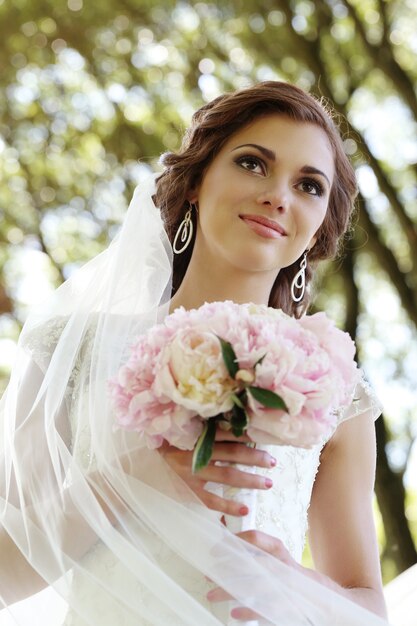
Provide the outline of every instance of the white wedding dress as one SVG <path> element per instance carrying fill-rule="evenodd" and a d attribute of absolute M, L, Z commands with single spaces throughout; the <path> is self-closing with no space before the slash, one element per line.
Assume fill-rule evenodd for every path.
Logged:
<path fill-rule="evenodd" d="M 95 626 L 184 626 L 184 619 L 177 614 L 175 607 L 164 605 L 160 597 L 154 595 L 151 588 L 139 583 L 135 575 L 126 568 L 108 547 L 99 541 L 85 555 L 82 562 L 83 572 L 80 576 L 74 571 L 72 581 L 72 594 L 84 607 L 89 604 L 94 605 Z M 264 445 L 256 447 L 266 450 L 278 460 L 275 468 L 258 471 L 273 480 L 273 486 L 269 491 L 251 490 L 252 500 L 250 519 L 244 520 L 245 528 L 254 528 L 281 539 L 295 560 L 301 562 L 307 528 L 307 514 L 314 481 L 319 466 L 322 443 L 310 449 L 305 449 L 289 446 Z M 236 623 L 230 617 L 230 603 L 214 604 L 207 601 L 206 594 L 213 586 L 202 574 L 181 558 L 162 541 L 155 536 L 152 554 L 157 564 L 171 580 L 199 603 L 203 609 L 198 626 L 206 626 Z M 72 452 L 84 469 L 90 471 L 95 470 L 95 461 L 90 452 L 90 428 L 87 418 L 82 426 L 70 415 L 71 429 L 76 438 L 72 446 Z M 379 414 L 379 404 L 368 384 L 363 380 L 357 387 L 354 402 L 339 417 L 339 424 L 346 419 L 351 419 L 371 409 L 375 419 Z M 106 590 L 115 588 L 122 583 L 125 590 L 141 607 L 142 619 L 117 602 Z M 86 626 L 90 624 L 70 609 L 62 626 Z M 49 346 L 55 342 L 55 333 L 60 334 L 60 327 L 50 329 L 51 336 L 47 342 Z M 70 392 L 77 394 L 77 364 Z M 105 586 L 101 590 L 97 588 L 96 580 L 105 581 Z M 90 357 L 88 350 L 79 357 L 83 362 Z M 217 516 L 220 524 L 221 515 L 207 510 L 208 515 Z M 233 518 L 233 526 L 239 525 L 238 518 Z M 254 626 L 258 624 L 257 620 L 246 623 Z M 211 485 L 212 489 L 219 492 L 219 486 Z M 85 570 L 92 576 L 91 580 L 86 578 Z M 87 405 L 84 415 L 88 415 Z M 200 548 L 196 544 L 195 552 Z"/>
<path fill-rule="evenodd" d="M 162 602 L 160 593 L 153 593 L 152 578 L 145 582 L 137 577 L 104 542 L 97 540 L 80 559 L 81 568 L 74 567 L 70 574 L 71 582 L 67 614 L 59 626 L 182 626 L 189 623 L 181 613 L 181 594 L 194 599 L 199 615 L 198 626 L 219 626 L 223 624 L 243 624 L 230 618 L 230 603 L 213 604 L 208 601 L 205 594 L 214 586 L 199 571 L 183 559 L 160 538 L 146 535 L 147 549 L 154 564 L 179 591 L 180 602 L 174 603 L 167 597 L 167 603 Z M 256 470 L 273 479 L 273 487 L 269 490 L 252 490 L 251 514 L 243 520 L 246 527 L 258 529 L 281 539 L 295 560 L 301 561 L 307 529 L 307 516 L 314 480 L 319 467 L 322 443 L 308 450 L 289 446 L 260 446 L 278 459 L 275 468 Z M 96 463 L 91 453 L 91 436 L 88 415 L 88 389 L 84 395 L 86 403 L 83 424 L 69 411 L 71 447 L 75 460 L 85 472 L 94 471 Z M 44 371 L 50 359 L 51 351 L 62 331 L 62 324 L 51 324 L 46 332 L 42 332 L 42 341 L 26 339 L 26 346 L 40 371 Z M 346 419 L 360 419 L 363 413 L 371 410 L 375 418 L 379 413 L 379 404 L 369 386 L 363 380 L 356 391 L 354 403 L 339 415 L 339 424 Z M 90 347 L 80 353 L 68 385 L 68 408 L 71 396 L 80 395 L 77 373 L 81 364 L 90 359 Z M 131 611 L 124 602 L 119 602 L 112 591 L 122 586 L 126 596 L 135 600 Z M 220 514 L 207 510 L 207 515 L 220 524 Z M 403 587 L 390 596 L 393 606 L 403 590 Z M 413 621 L 397 621 L 394 626 L 411 625 Z M 85 607 L 90 607 L 93 618 L 86 618 Z M 271 622 L 253 621 L 245 623 L 252 626 Z M 83 606 L 82 615 L 78 613 L 76 606 Z M 192 547 L 198 554 L 199 544 Z M 351 622 L 336 622 L 344 626 Z"/>

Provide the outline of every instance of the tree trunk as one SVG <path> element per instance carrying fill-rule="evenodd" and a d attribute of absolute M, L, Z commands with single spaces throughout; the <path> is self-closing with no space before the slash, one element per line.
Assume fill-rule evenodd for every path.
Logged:
<path fill-rule="evenodd" d="M 386 452 L 387 438 L 387 432 L 383 416 L 376 421 L 377 449 L 377 461 L 376 494 L 383 521 L 387 542 L 386 555 L 394 561 L 399 573 L 417 562 L 417 553 L 404 511 L 405 491 L 401 473 L 394 472 L 389 465 Z"/>
<path fill-rule="evenodd" d="M 5 290 L 3 285 L 0 282 L 0 315 L 6 313 L 11 313 L 13 309 L 12 302 Z"/>
<path fill-rule="evenodd" d="M 417 562 L 417 553 L 408 524 L 404 509 L 405 491 L 401 474 L 393 471 L 389 464 L 386 451 L 387 441 L 387 431 L 383 415 L 381 415 L 376 422 L 377 452 L 377 466 L 375 490 L 380 511 L 382 516 L 386 538 L 385 555 L 394 561 L 397 571 L 401 572 Z M 356 339 L 357 323 L 359 308 L 358 290 L 354 278 L 354 260 L 352 250 L 347 250 L 342 267 L 346 297 L 346 319 L 345 328 L 354 341 Z"/>

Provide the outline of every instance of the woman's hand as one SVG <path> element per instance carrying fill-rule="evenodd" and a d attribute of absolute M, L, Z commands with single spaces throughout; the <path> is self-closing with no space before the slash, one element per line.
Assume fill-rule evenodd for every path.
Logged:
<path fill-rule="evenodd" d="M 158 450 L 173 470 L 180 476 L 207 507 L 225 514 L 236 516 L 246 516 L 249 508 L 241 503 L 229 500 L 210 493 L 204 489 L 207 482 L 219 483 L 238 488 L 269 489 L 272 485 L 271 479 L 258 475 L 242 471 L 232 467 L 215 466 L 215 461 L 220 461 L 264 468 L 269 469 L 275 465 L 276 461 L 268 452 L 249 447 L 242 444 L 252 441 L 246 436 L 237 438 L 229 431 L 224 431 L 218 428 L 216 432 L 216 440 L 214 445 L 212 458 L 208 466 L 194 474 L 191 471 L 193 452 L 181 450 L 165 443 Z"/>
<path fill-rule="evenodd" d="M 261 531 L 253 530 L 237 533 L 237 536 L 267 553 L 275 557 L 290 567 L 297 570 L 314 581 L 345 595 L 345 590 L 329 578 L 316 571 L 302 566 L 294 559 L 286 548 L 281 540 Z M 241 621 L 246 621 L 263 618 L 250 609 L 245 607 L 237 607 L 232 609 L 231 616 L 235 619 Z M 207 599 L 211 602 L 222 602 L 226 600 L 234 600 L 229 594 L 219 587 L 207 592 Z"/>

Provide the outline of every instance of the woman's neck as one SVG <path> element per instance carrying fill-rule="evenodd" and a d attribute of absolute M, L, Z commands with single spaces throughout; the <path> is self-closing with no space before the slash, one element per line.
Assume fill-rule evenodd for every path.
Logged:
<path fill-rule="evenodd" d="M 172 298 L 170 305 L 170 312 L 181 306 L 188 310 L 197 308 L 206 302 L 210 302 L 230 300 L 239 304 L 250 302 L 258 304 L 268 304 L 272 286 L 270 278 L 268 283 L 262 275 L 237 272 L 219 277 L 207 271 L 204 278 L 197 276 L 193 277 L 188 270 L 179 288 Z"/>

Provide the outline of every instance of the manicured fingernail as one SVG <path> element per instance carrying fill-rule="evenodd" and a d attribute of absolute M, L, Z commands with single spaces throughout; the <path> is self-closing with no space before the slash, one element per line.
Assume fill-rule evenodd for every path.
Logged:
<path fill-rule="evenodd" d="M 273 481 L 269 478 L 265 478 L 265 486 L 268 488 L 272 487 L 273 483 Z"/>
<path fill-rule="evenodd" d="M 240 515 L 244 516 L 248 514 L 249 512 L 249 508 L 246 506 L 242 506 L 239 510 Z"/>
<path fill-rule="evenodd" d="M 276 466 L 277 462 L 277 459 L 275 457 L 271 457 L 270 460 L 270 464 L 272 467 Z"/>

